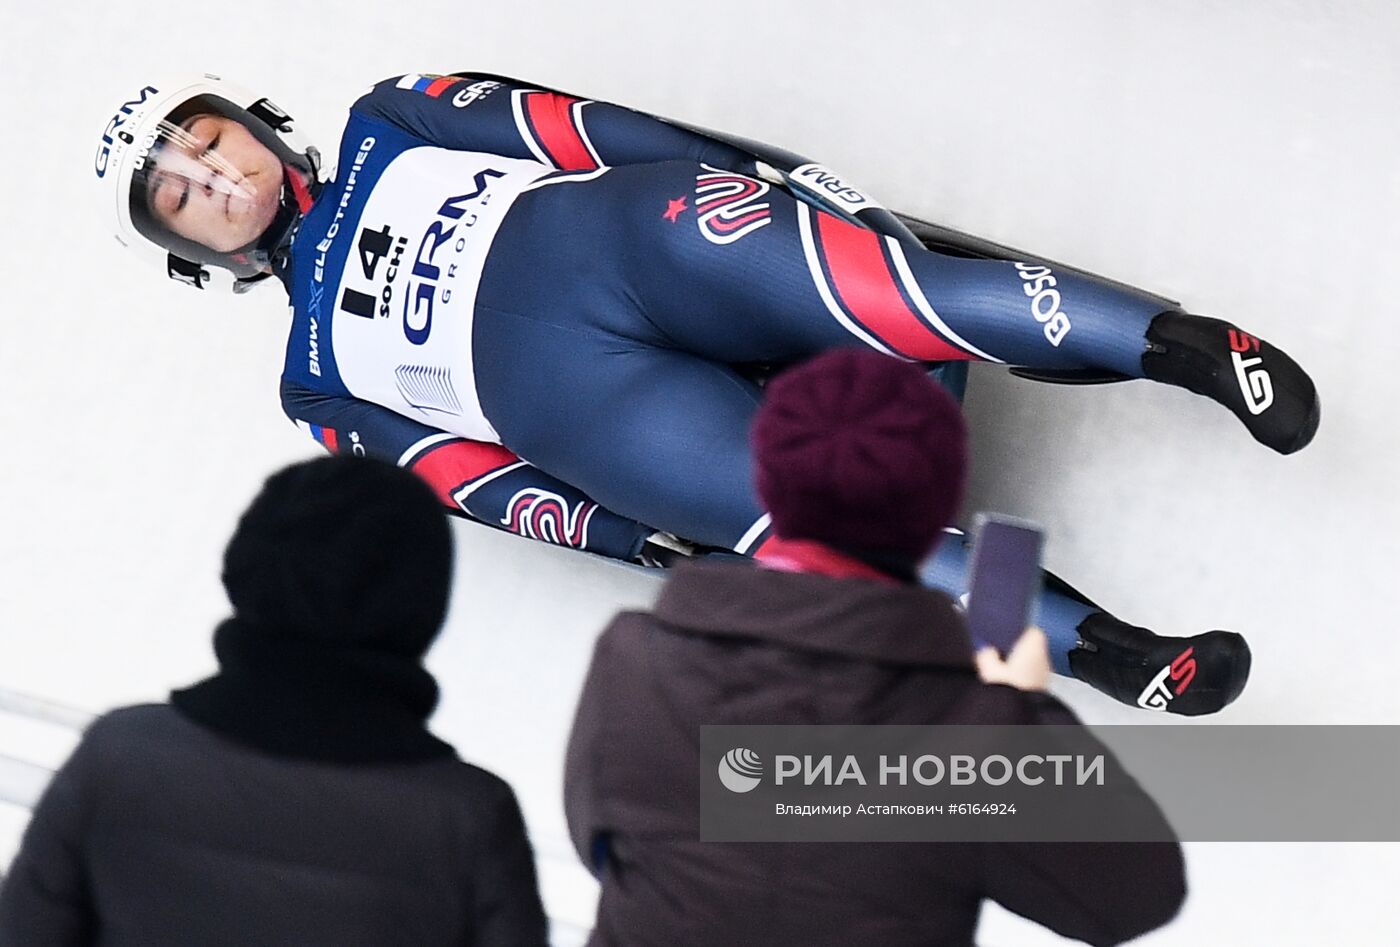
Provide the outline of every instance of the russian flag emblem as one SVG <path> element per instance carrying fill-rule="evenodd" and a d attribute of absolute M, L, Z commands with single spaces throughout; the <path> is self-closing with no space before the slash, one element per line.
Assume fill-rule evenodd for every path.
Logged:
<path fill-rule="evenodd" d="M 409 74 L 400 78 L 396 84 L 397 88 L 407 90 L 421 92 L 432 98 L 439 97 L 443 92 L 453 85 L 462 81 L 464 77 L 454 76 L 444 76 L 432 74 Z"/>
<path fill-rule="evenodd" d="M 298 419 L 296 423 L 297 427 L 312 437 L 334 454 L 338 449 L 338 439 L 336 430 L 326 427 L 312 424 Z"/>

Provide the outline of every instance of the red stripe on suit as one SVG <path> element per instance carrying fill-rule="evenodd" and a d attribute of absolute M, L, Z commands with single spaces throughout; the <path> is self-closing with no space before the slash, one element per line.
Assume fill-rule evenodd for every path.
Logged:
<path fill-rule="evenodd" d="M 563 170 L 594 170 L 598 166 L 583 139 L 580 130 L 574 122 L 572 107 L 579 99 L 547 92 L 532 92 L 525 95 L 526 113 L 538 143 L 556 165 Z"/>
<path fill-rule="evenodd" d="M 945 341 L 930 328 L 909 305 L 901 293 L 898 281 L 882 251 L 882 237 L 872 231 L 824 213 L 817 213 L 818 234 L 835 293 L 850 314 L 878 339 L 900 354 L 922 361 L 967 360 L 973 357 Z"/>
<path fill-rule="evenodd" d="M 466 440 L 457 440 L 444 443 L 429 450 L 411 464 L 411 470 L 428 483 L 444 504 L 456 508 L 460 506 L 452 494 L 463 485 L 501 468 L 518 462 L 519 458 L 509 450 L 499 445 Z"/>

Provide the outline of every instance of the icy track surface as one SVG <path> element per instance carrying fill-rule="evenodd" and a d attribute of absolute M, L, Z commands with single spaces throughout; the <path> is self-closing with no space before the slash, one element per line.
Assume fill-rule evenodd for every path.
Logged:
<path fill-rule="evenodd" d="M 97 215 L 91 161 L 100 129 L 127 92 L 174 70 L 214 70 L 274 96 L 331 152 L 346 105 L 374 80 L 401 72 L 497 71 L 785 145 L 839 169 L 889 205 L 1180 298 L 1191 310 L 1230 319 L 1282 346 L 1315 376 L 1325 407 L 1314 445 L 1287 459 L 1261 448 L 1217 405 L 1147 382 L 1087 390 L 1029 385 L 994 369 L 975 370 L 967 403 L 976 435 L 971 509 L 999 509 L 1047 524 L 1049 564 L 1126 619 L 1183 635 L 1218 626 L 1246 632 L 1255 650 L 1254 678 L 1241 700 L 1213 722 L 1400 723 L 1397 566 L 1396 305 L 1400 235 L 1399 7 L 1389 3 L 1037 3 L 623 2 L 493 5 L 450 3 L 305 5 L 249 0 L 213 19 L 165 5 L 10 5 L 0 17 L 6 102 L 0 249 L 7 337 L 0 351 L 5 500 L 0 542 L 0 686 L 93 711 L 154 698 L 213 669 L 209 633 L 226 608 L 217 580 L 222 543 L 265 474 L 313 451 L 276 403 L 286 308 L 275 287 L 238 299 L 205 299 L 136 265 L 114 242 Z M 576 942 L 590 919 L 595 889 L 569 850 L 560 809 L 562 748 L 593 639 L 616 607 L 646 604 L 657 588 L 652 580 L 606 564 L 459 523 L 459 574 L 451 623 L 430 661 L 445 690 L 435 729 L 513 783 L 526 809 L 560 943 Z M 1191 896 L 1179 920 L 1140 944 L 1382 945 L 1400 941 L 1400 849 L 1390 845 L 1188 845 Z M 72 738 L 0 711 L 0 787 L 9 785 L 4 756 L 57 766 Z M 1061 942 L 992 907 L 978 936 L 989 947 Z M 1091 722 L 1143 719 L 1071 682 L 1059 691 Z M 14 849 L 26 810 L 0 801 L 0 865 Z"/>

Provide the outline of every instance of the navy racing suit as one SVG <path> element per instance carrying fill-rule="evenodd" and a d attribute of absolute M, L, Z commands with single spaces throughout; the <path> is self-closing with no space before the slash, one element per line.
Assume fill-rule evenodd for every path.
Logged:
<path fill-rule="evenodd" d="M 382 456 L 419 472 L 448 507 L 515 533 L 630 560 L 655 529 L 744 554 L 760 553 L 769 525 L 753 488 L 747 432 L 762 393 L 749 368 L 789 364 L 835 346 L 865 346 L 929 365 L 978 359 L 1055 370 L 1098 369 L 1138 377 L 1146 327 L 1162 308 L 1159 300 L 1039 265 L 942 255 L 888 237 L 803 202 L 768 179 L 752 154 L 736 146 L 629 109 L 497 79 L 411 74 L 383 81 L 352 105 L 339 150 L 338 173 L 304 217 L 285 274 L 293 315 L 281 390 L 286 413 L 329 449 Z M 964 544 L 949 541 L 926 577 L 959 594 Z M 1074 645 L 1072 622 L 1052 649 L 1059 657 Z M 1092 609 L 1064 600 L 1068 623 Z"/>

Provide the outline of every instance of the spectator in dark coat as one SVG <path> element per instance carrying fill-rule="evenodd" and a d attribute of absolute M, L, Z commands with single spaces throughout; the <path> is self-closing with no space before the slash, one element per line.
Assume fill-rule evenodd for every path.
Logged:
<path fill-rule="evenodd" d="M 513 793 L 502 780 L 457 758 L 452 747 L 432 735 L 424 724 L 437 702 L 437 685 L 420 662 L 445 617 L 451 574 L 451 534 L 431 492 L 412 475 L 376 461 L 341 456 L 299 464 L 272 476 L 242 519 L 227 549 L 223 579 L 235 612 L 214 634 L 219 674 L 172 695 L 171 703 L 122 708 L 95 721 L 41 799 L 0 895 L 0 944 L 15 947 L 101 944 L 110 947 L 181 947 L 543 945 L 547 935 L 528 838 Z"/>
<path fill-rule="evenodd" d="M 1176 843 L 1128 844 L 719 844 L 698 841 L 699 726 L 706 724 L 833 724 L 1078 723 L 1070 711 L 1044 691 L 1050 671 L 1043 634 L 1030 630 L 1005 661 L 990 649 L 975 657 L 960 614 L 946 595 L 915 584 L 916 567 L 958 509 L 964 476 L 965 434 L 958 407 L 917 368 L 859 349 L 825 355 L 773 381 L 753 431 L 759 492 L 771 512 L 777 539 L 763 549 L 764 569 L 737 563 L 698 563 L 677 570 L 651 612 L 621 614 L 600 637 L 578 710 L 567 759 L 566 806 L 573 841 L 581 858 L 599 873 L 603 887 L 593 945 L 879 944 L 883 947 L 970 944 L 986 897 L 1061 934 L 1099 945 L 1119 944 L 1170 920 L 1184 899 L 1183 863 Z M 1149 837 L 1172 838 L 1155 805 L 1134 788 L 1132 804 L 1161 828 Z"/>

